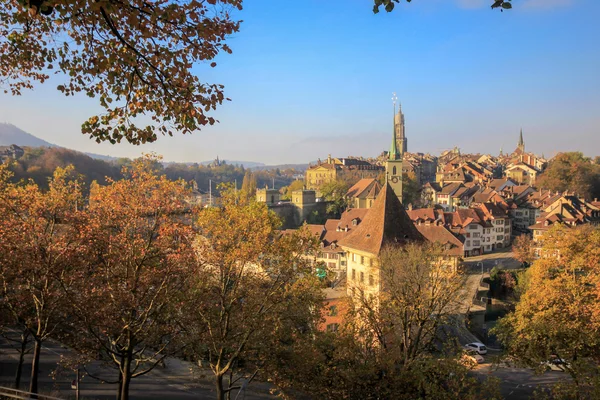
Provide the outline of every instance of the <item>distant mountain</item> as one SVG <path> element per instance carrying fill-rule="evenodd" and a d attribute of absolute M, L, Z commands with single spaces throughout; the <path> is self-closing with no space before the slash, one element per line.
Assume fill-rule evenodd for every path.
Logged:
<path fill-rule="evenodd" d="M 0 123 L 0 146 L 8 146 L 14 144 L 19 146 L 38 147 L 62 147 L 48 142 L 22 130 L 16 126 L 9 123 Z M 83 153 L 95 159 L 98 159 L 106 161 L 112 161 L 118 159 L 115 157 L 85 152 Z"/>
<path fill-rule="evenodd" d="M 304 171 L 308 168 L 308 164 L 291 164 L 269 165 L 263 165 L 265 164 L 261 165 L 263 166 L 251 167 L 251 169 L 256 170 L 270 170 L 279 169 L 281 170 L 294 169 L 298 171 Z M 245 163 L 244 166 L 246 166 Z"/>
<path fill-rule="evenodd" d="M 32 135 L 9 123 L 0 123 L 0 145 L 5 146 L 15 144 L 19 146 L 42 147 L 56 147 L 58 146 L 38 138 L 36 136 Z"/>

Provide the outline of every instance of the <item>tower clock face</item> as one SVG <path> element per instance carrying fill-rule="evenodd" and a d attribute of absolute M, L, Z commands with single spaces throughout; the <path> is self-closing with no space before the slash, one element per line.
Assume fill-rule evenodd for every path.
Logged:
<path fill-rule="evenodd" d="M 398 177 L 394 176 L 391 178 L 391 179 L 393 183 L 397 183 L 398 181 Z"/>

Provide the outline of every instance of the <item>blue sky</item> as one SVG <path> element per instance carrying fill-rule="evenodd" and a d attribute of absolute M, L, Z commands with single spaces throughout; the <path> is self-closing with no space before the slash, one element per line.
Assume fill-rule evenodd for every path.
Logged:
<path fill-rule="evenodd" d="M 409 151 L 436 153 L 458 145 L 463 152 L 498 153 L 499 149 L 513 151 L 522 126 L 527 149 L 550 157 L 559 151 L 579 150 L 591 156 L 600 154 L 600 26 L 597 22 L 600 8 L 599 0 L 513 0 L 514 9 L 504 13 L 489 8 L 492 0 L 418 0 L 397 6 L 393 13 L 372 14 L 372 0 L 245 0 L 244 9 L 235 16 L 243 20 L 241 31 L 228 40 L 234 54 L 219 55 L 216 69 L 201 64 L 194 69 L 204 81 L 225 84 L 226 95 L 232 99 L 213 114 L 221 123 L 189 136 L 160 137 L 157 143 L 142 146 L 98 144 L 80 133 L 80 123 L 100 110 L 87 98 L 66 98 L 54 90 L 53 81 L 17 98 L 0 94 L 0 122 L 9 122 L 47 141 L 82 151 L 133 157 L 153 150 L 171 161 L 203 161 L 219 156 L 226 159 L 260 161 L 270 164 L 305 162 L 328 156 L 376 155 L 388 147 L 392 132 L 392 91 L 397 93 L 405 114 Z"/>

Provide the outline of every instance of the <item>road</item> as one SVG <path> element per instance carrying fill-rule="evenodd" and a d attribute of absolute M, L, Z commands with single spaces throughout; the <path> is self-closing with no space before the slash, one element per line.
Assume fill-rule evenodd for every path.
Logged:
<path fill-rule="evenodd" d="M 503 397 L 508 400 L 526 400 L 530 398 L 536 388 L 548 388 L 562 380 L 569 379 L 569 376 L 565 372 L 550 371 L 540 374 L 535 374 L 533 370 L 523 368 L 503 367 L 487 362 L 476 367 L 475 371 L 482 380 L 489 376 L 492 376 L 500 379 L 500 390 Z M 491 359 L 488 355 L 488 360 Z"/>
<path fill-rule="evenodd" d="M 130 388 L 130 395 L 132 399 L 173 399 L 177 400 L 202 399 L 214 399 L 216 395 L 210 380 L 211 371 L 201 371 L 190 363 L 174 359 L 168 359 L 165 368 L 158 367 L 148 374 L 133 379 Z M 55 368 L 61 357 L 69 354 L 71 350 L 63 348 L 60 344 L 48 341 L 43 348 L 40 359 L 41 363 L 39 383 L 41 393 L 61 398 L 67 399 L 75 397 L 75 391 L 71 389 L 71 383 L 75 376 L 73 372 L 60 376 L 54 381 L 50 375 Z M 18 353 L 9 346 L 6 340 L 2 339 L 0 343 L 0 386 L 12 387 L 18 359 Z M 80 385 L 82 399 L 114 399 L 117 388 L 116 384 L 101 383 L 89 377 L 84 377 Z M 272 399 L 276 397 L 268 394 L 269 385 L 258 382 L 253 382 L 245 393 L 241 393 L 237 399 L 253 400 Z M 30 372 L 31 355 L 27 355 L 25 362 L 20 390 L 27 390 Z M 91 367 L 96 373 L 102 370 L 106 372 L 106 368 L 95 365 Z"/>
<path fill-rule="evenodd" d="M 481 273 L 481 262 L 483 265 L 484 272 L 488 272 L 495 266 L 500 265 L 505 269 L 516 269 L 521 268 L 521 263 L 513 257 L 514 255 L 511 249 L 503 249 L 496 252 L 477 256 L 464 258 L 465 265 L 467 268 L 468 272 L 477 273 L 477 272 Z"/>

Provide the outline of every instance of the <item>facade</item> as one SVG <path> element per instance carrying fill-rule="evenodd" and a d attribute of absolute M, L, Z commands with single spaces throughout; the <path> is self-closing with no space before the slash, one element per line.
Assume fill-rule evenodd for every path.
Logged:
<path fill-rule="evenodd" d="M 354 208 L 371 208 L 382 187 L 380 183 L 375 178 L 366 178 L 359 181 L 349 189 L 346 195 L 349 203 L 349 207 Z"/>
<path fill-rule="evenodd" d="M 264 202 L 268 204 L 273 205 L 279 203 L 281 199 L 281 195 L 278 189 L 273 189 L 265 188 L 263 189 L 257 189 L 256 194 L 256 200 L 259 202 Z"/>

